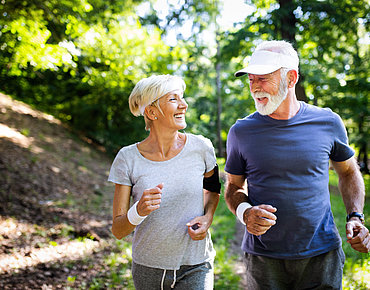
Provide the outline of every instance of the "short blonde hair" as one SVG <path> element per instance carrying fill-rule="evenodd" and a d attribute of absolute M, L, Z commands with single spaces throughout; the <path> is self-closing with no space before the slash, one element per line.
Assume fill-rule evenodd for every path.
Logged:
<path fill-rule="evenodd" d="M 129 105 L 131 113 L 135 116 L 143 115 L 145 120 L 146 130 L 149 130 L 151 121 L 147 117 L 145 114 L 145 107 L 152 104 L 160 109 L 159 105 L 156 101 L 163 96 L 173 91 L 178 89 L 184 92 L 186 87 L 185 83 L 181 77 L 170 75 L 154 75 L 147 78 L 140 80 L 135 86 L 129 97 Z"/>

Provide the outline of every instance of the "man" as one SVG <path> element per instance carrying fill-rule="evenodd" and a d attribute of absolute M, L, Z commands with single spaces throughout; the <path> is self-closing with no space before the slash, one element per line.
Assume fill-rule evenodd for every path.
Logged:
<path fill-rule="evenodd" d="M 341 247 L 341 239 L 335 226 L 331 210 L 328 186 L 328 172 L 330 160 L 339 177 L 339 186 L 348 215 L 346 227 L 347 239 L 353 249 L 366 254 L 370 249 L 369 231 L 364 225 L 363 209 L 365 192 L 363 180 L 354 157 L 354 151 L 349 147 L 345 128 L 339 116 L 330 110 L 317 107 L 298 101 L 295 94 L 295 86 L 298 80 L 298 55 L 289 42 L 281 41 L 265 41 L 256 48 L 247 67 L 235 73 L 236 77 L 248 74 L 251 94 L 254 99 L 257 112 L 237 121 L 229 131 L 227 143 L 227 159 L 225 170 L 229 175 L 224 196 L 229 208 L 246 227 L 242 245 L 245 256 L 248 289 L 341 289 L 344 254 Z"/>

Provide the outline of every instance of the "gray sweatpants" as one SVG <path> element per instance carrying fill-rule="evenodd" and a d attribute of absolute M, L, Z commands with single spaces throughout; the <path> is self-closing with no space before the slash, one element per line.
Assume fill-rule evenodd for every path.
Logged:
<path fill-rule="evenodd" d="M 342 289 L 342 279 L 345 256 L 342 248 L 338 248 L 327 253 L 310 258 L 295 260 L 285 260 L 246 254 L 245 257 L 247 289 L 256 290 L 265 290 L 269 289 L 278 290 L 309 289 Z"/>
<path fill-rule="evenodd" d="M 191 290 L 213 290 L 214 278 L 213 263 L 207 262 L 201 264 L 181 266 L 179 270 L 163 270 L 163 269 L 147 267 L 133 262 L 132 267 L 132 274 L 134 283 L 136 290 L 155 290 L 160 289 Z"/>

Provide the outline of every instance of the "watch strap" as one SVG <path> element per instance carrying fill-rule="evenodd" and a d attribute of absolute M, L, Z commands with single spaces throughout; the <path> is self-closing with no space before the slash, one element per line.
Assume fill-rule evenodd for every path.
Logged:
<path fill-rule="evenodd" d="M 359 218 L 362 223 L 364 223 L 364 214 L 362 213 L 357 212 L 353 212 L 349 214 L 348 214 L 346 219 L 347 223 L 352 217 L 356 217 Z"/>

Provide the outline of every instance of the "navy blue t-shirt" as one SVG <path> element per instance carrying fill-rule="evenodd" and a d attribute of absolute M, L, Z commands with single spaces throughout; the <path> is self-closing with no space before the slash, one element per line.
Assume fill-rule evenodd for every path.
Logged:
<path fill-rule="evenodd" d="M 329 159 L 336 161 L 345 161 L 354 155 L 354 151 L 349 146 L 345 128 L 340 117 L 329 109 L 325 109 L 300 102 L 300 109 L 295 116 L 287 120 L 277 120 L 267 116 L 263 116 L 256 112 L 243 119 L 237 121 L 230 129 L 227 141 L 227 158 L 225 171 L 234 175 L 246 175 L 249 199 L 252 205 L 269 204 L 277 208 L 277 223 L 261 236 L 256 236 L 245 231 L 241 249 L 248 253 L 283 259 L 297 259 L 311 257 L 327 252 L 340 246 L 341 240 L 334 222 L 331 210 L 328 185 L 329 179 Z"/>

